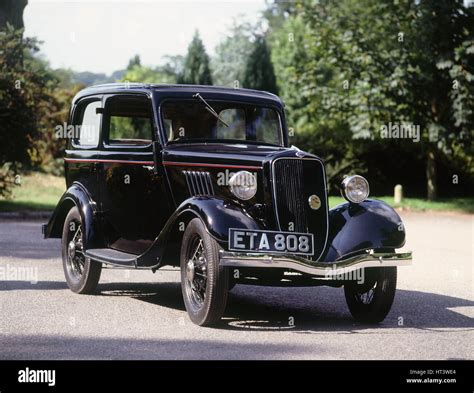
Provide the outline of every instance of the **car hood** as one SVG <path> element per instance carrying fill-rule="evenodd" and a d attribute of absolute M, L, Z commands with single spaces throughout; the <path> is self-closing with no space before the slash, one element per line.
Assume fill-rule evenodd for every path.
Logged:
<path fill-rule="evenodd" d="M 262 166 L 263 162 L 279 155 L 294 155 L 297 150 L 290 148 L 266 145 L 248 144 L 243 143 L 241 144 L 200 143 L 193 144 L 189 143 L 185 144 L 168 145 L 163 152 L 163 161 L 168 162 L 213 164 L 234 165 L 239 165 Z"/>

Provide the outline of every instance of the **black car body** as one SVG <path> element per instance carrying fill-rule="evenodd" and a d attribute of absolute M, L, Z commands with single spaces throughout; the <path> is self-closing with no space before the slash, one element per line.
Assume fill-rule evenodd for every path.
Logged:
<path fill-rule="evenodd" d="M 411 254 L 394 252 L 405 244 L 405 231 L 399 215 L 383 201 L 365 199 L 356 203 L 350 201 L 328 210 L 325 168 L 321 158 L 289 146 L 283 104 L 276 95 L 259 91 L 190 85 L 109 84 L 84 89 L 74 98 L 69 121 L 62 131 L 69 144 L 64 158 L 67 188 L 44 231 L 45 238 L 63 237 L 63 262 L 67 281 L 73 292 L 84 293 L 93 291 L 99 279 L 102 264 L 121 267 L 156 270 L 167 265 L 181 266 L 183 294 L 188 312 L 195 323 L 206 325 L 216 322 L 224 312 L 227 292 L 235 283 L 263 285 L 323 285 L 344 286 L 350 310 L 358 320 L 378 322 L 389 312 L 395 291 L 397 266 L 411 263 Z M 363 178 L 354 178 L 353 191 L 363 194 L 365 185 Z M 349 273 L 366 272 L 364 280 L 355 281 Z M 369 302 L 362 300 L 371 291 L 372 298 Z"/>

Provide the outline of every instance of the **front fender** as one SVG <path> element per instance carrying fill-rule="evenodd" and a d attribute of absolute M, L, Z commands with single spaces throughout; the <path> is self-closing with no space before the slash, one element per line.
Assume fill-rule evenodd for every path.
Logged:
<path fill-rule="evenodd" d="M 334 208 L 329 210 L 329 230 L 326 250 L 320 261 L 335 261 L 345 255 L 369 249 L 394 249 L 402 247 L 405 243 L 405 229 L 402 220 L 394 209 L 384 202 L 379 200 L 367 200 L 359 204 L 344 203 Z"/>
<path fill-rule="evenodd" d="M 261 229 L 257 222 L 238 205 L 227 200 L 217 197 L 200 196 L 189 198 L 184 201 L 180 205 L 168 220 L 164 227 L 149 249 L 137 259 L 137 266 L 142 267 L 157 267 L 163 264 L 162 260 L 167 249 L 179 246 L 170 241 L 174 233 L 183 233 L 184 227 L 180 224 L 186 224 L 192 219 L 196 217 L 202 220 L 209 234 L 225 249 L 228 241 L 228 232 L 229 228 Z"/>
<path fill-rule="evenodd" d="M 44 238 L 61 238 L 65 219 L 70 209 L 75 206 L 78 208 L 81 216 L 83 228 L 83 240 L 85 249 L 96 248 L 103 247 L 103 242 L 98 230 L 97 225 L 94 218 L 94 214 L 96 210 L 96 204 L 82 185 L 78 183 L 73 183 L 63 194 L 54 211 L 49 221 L 44 230 Z"/>
<path fill-rule="evenodd" d="M 228 232 L 229 228 L 257 229 L 261 229 L 257 222 L 241 207 L 234 203 L 224 199 L 216 197 L 194 197 L 186 200 L 177 208 L 177 219 L 183 215 L 191 213 L 202 219 L 210 235 L 216 239 L 220 243 L 226 243 L 228 240 Z"/>

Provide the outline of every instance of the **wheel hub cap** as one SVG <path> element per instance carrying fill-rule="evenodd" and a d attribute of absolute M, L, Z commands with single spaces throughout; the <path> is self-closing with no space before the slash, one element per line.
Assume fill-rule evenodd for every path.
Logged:
<path fill-rule="evenodd" d="M 195 269 L 194 262 L 191 260 L 189 260 L 186 265 L 186 274 L 187 280 L 191 283 L 193 282 L 195 274 Z"/>
<path fill-rule="evenodd" d="M 74 241 L 70 241 L 68 245 L 68 255 L 71 259 L 75 257 L 76 246 L 75 245 Z"/>

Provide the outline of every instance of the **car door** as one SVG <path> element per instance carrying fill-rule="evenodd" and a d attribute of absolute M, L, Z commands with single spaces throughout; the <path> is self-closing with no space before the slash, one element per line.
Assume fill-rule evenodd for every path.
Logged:
<path fill-rule="evenodd" d="M 163 176 L 154 169 L 153 149 L 152 143 L 157 137 L 154 125 L 151 99 L 145 94 L 116 94 L 105 96 L 104 115 L 102 124 L 103 144 L 101 155 L 102 168 L 100 172 L 100 205 L 102 213 L 102 221 L 110 248 L 138 255 L 144 252 L 152 243 L 161 230 L 169 213 L 169 205 L 165 190 L 165 182 Z"/>

